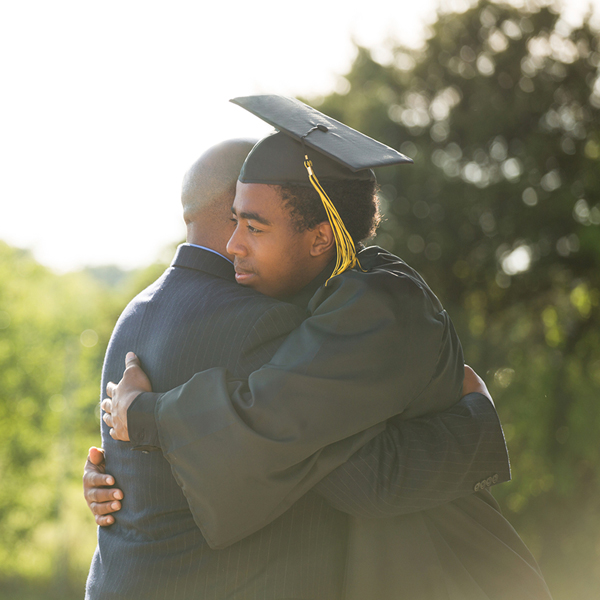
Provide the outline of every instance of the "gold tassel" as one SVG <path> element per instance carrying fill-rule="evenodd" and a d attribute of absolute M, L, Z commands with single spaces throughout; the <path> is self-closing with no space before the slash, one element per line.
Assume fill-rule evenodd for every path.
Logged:
<path fill-rule="evenodd" d="M 356 250 L 355 245 L 342 220 L 337 210 L 318 180 L 312 168 L 312 163 L 306 154 L 304 164 L 308 172 L 310 181 L 320 197 L 327 214 L 328 219 L 333 231 L 337 252 L 336 265 L 334 271 L 325 284 L 326 286 L 330 279 L 348 269 L 357 266 L 362 269 L 356 255 Z"/>

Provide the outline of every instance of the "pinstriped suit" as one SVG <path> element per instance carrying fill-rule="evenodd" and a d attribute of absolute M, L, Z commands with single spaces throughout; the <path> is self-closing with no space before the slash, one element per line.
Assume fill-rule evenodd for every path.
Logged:
<path fill-rule="evenodd" d="M 225 550 L 210 550 L 194 522 L 185 499 L 161 453 L 132 451 L 132 444 L 113 441 L 102 423 L 103 446 L 106 450 L 106 467 L 126 495 L 114 526 L 99 529 L 99 541 L 88 580 L 86 597 L 96 599 L 225 599 L 340 598 L 345 552 L 346 518 L 314 493 L 308 494 L 289 511 L 259 532 Z M 161 278 L 131 302 L 118 321 L 108 348 L 102 378 L 102 390 L 109 380 L 117 381 L 122 377 L 125 351 L 132 350 L 138 354 L 155 390 L 168 390 L 187 380 L 198 371 L 222 364 L 244 377 L 268 361 L 284 336 L 302 320 L 302 312 L 294 306 L 278 302 L 235 284 L 231 264 L 215 254 L 189 246 L 181 246 L 170 268 Z"/>
<path fill-rule="evenodd" d="M 99 542 L 88 581 L 88 598 L 216 598 L 331 599 L 340 598 L 346 553 L 347 517 L 331 507 L 356 515 L 381 516 L 421 510 L 469 493 L 475 479 L 498 470 L 503 481 L 509 477 L 501 429 L 491 404 L 474 394 L 446 413 L 389 426 L 349 461 L 316 486 L 317 493 L 309 492 L 284 514 L 262 530 L 223 550 L 210 550 L 193 521 L 185 499 L 161 452 L 143 453 L 131 450 L 131 445 L 111 440 L 103 423 L 103 442 L 107 452 L 107 470 L 126 494 L 115 525 L 99 530 Z M 121 379 L 125 351 L 134 350 L 140 357 L 156 391 L 162 392 L 187 381 L 194 373 L 218 365 L 242 377 L 267 362 L 284 337 L 301 321 L 304 315 L 296 307 L 271 300 L 233 283 L 233 268 L 222 258 L 197 248 L 181 246 L 171 267 L 158 281 L 132 301 L 119 320 L 108 349 L 102 381 L 102 390 L 108 381 Z"/>

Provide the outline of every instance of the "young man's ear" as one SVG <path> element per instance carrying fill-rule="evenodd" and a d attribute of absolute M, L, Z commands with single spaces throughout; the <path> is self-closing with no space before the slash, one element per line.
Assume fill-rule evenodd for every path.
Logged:
<path fill-rule="evenodd" d="M 313 231 L 314 233 L 313 243 L 311 249 L 311 256 L 316 257 L 320 257 L 335 251 L 335 240 L 331 226 L 328 221 L 323 221 L 316 226 Z"/>

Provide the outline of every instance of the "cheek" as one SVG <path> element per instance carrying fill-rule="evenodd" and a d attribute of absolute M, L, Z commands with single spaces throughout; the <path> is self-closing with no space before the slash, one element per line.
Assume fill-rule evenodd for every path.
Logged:
<path fill-rule="evenodd" d="M 261 278 L 278 288 L 282 286 L 287 287 L 289 281 L 295 277 L 295 271 L 297 268 L 297 250 L 291 246 L 289 238 L 286 240 L 273 240 L 261 246 L 256 256 Z"/>
<path fill-rule="evenodd" d="M 261 261 L 261 276 L 270 281 L 278 281 L 284 276 L 288 269 L 288 262 L 286 254 L 281 252 L 278 247 L 270 249 L 266 249 Z"/>
<path fill-rule="evenodd" d="M 285 282 L 286 286 L 290 286 L 295 287 L 297 280 L 303 278 L 305 269 L 305 250 L 302 245 L 298 243 L 298 240 L 292 239 L 288 239 L 285 248 L 280 248 L 273 265 L 273 272 L 277 272 L 277 277 L 281 282 Z"/>
<path fill-rule="evenodd" d="M 272 263 L 276 261 L 277 252 L 273 248 L 268 239 L 264 237 L 257 237 L 249 235 L 245 238 L 243 244 L 247 255 L 242 259 L 247 265 L 252 267 L 253 271 L 263 279 L 268 279 L 273 269 Z"/>

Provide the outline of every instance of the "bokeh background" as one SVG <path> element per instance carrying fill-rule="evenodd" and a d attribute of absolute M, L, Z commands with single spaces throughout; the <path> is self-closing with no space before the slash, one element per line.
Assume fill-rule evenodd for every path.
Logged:
<path fill-rule="evenodd" d="M 468 362 L 487 380 L 503 423 L 513 465 L 513 481 L 493 489 L 504 511 L 537 557 L 556 600 L 596 600 L 600 595 L 600 29 L 597 4 L 557 4 L 545 1 L 413 3 L 416 7 L 376 0 L 365 4 L 326 2 L 316 10 L 267 2 L 211 8 L 190 2 L 140 3 L 24 2 L 0 9 L 0 75 L 3 85 L 0 119 L 0 407 L 0 599 L 80 599 L 95 542 L 95 526 L 81 497 L 81 473 L 88 446 L 99 443 L 99 382 L 103 355 L 114 323 L 127 301 L 163 270 L 184 234 L 177 193 L 183 172 L 206 147 L 229 136 L 262 136 L 265 127 L 226 100 L 249 93 L 285 93 L 299 98 L 414 158 L 415 164 L 378 172 L 385 219 L 374 242 L 397 253 L 421 272 L 449 310 L 461 336 Z"/>

